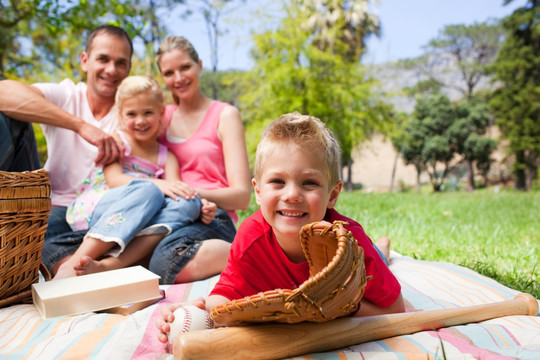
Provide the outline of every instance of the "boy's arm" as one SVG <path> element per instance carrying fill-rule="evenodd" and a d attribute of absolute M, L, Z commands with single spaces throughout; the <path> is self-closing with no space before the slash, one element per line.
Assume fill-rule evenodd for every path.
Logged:
<path fill-rule="evenodd" d="M 361 317 L 366 316 L 387 314 L 396 313 L 400 313 L 405 312 L 405 307 L 403 299 L 401 292 L 398 297 L 394 303 L 388 307 L 384 308 L 378 306 L 366 299 L 362 299 L 360 303 L 360 307 L 358 311 L 353 315 L 356 317 Z"/>
<path fill-rule="evenodd" d="M 206 310 L 210 312 L 214 307 L 223 304 L 228 303 L 229 299 L 221 295 L 211 295 L 207 297 L 206 302 Z"/>

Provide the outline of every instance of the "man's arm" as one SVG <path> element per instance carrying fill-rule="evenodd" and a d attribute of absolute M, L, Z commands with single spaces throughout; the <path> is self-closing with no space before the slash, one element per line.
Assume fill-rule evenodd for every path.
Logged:
<path fill-rule="evenodd" d="M 116 142 L 113 137 L 102 130 L 67 112 L 50 102 L 46 100 L 41 91 L 37 88 L 11 80 L 4 80 L 0 82 L 0 111 L 10 117 L 21 121 L 30 122 L 35 122 L 43 124 L 65 128 L 76 132 L 84 139 L 98 148 L 98 154 L 95 160 L 96 164 L 100 165 L 107 164 L 117 159 L 120 153 Z"/>

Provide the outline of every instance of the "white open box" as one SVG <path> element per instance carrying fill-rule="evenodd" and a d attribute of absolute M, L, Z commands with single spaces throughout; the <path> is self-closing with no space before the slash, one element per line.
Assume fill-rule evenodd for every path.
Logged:
<path fill-rule="evenodd" d="M 159 276 L 141 266 L 134 266 L 126 268 L 69 278 L 37 283 L 32 285 L 32 293 L 33 301 L 44 319 L 61 316 L 78 314 L 112 308 L 123 305 L 162 298 L 159 288 Z"/>

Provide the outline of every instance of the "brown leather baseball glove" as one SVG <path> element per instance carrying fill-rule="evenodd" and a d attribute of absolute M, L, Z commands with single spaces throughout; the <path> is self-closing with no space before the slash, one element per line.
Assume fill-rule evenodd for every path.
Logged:
<path fill-rule="evenodd" d="M 324 221 L 304 225 L 300 233 L 300 239 L 310 270 L 310 277 L 296 289 L 277 289 L 260 293 L 241 299 L 237 299 L 215 307 L 211 311 L 211 317 L 216 324 L 229 326 L 240 325 L 247 322 L 267 322 L 272 321 L 286 323 L 295 323 L 304 321 L 321 322 L 349 315 L 357 310 L 365 290 L 366 280 L 363 250 L 349 231 L 344 228 L 344 222 L 337 221 L 332 224 Z"/>

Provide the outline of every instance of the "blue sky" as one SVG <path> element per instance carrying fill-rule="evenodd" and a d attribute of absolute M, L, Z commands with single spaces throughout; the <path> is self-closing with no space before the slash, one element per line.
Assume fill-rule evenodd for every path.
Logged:
<path fill-rule="evenodd" d="M 383 33 L 380 38 L 373 37 L 368 40 L 368 51 L 363 60 L 364 63 L 377 63 L 419 56 L 423 53 L 422 47 L 438 35 L 439 31 L 446 25 L 464 24 L 468 25 L 478 22 L 483 22 L 491 18 L 501 18 L 510 14 L 517 8 L 526 4 L 527 0 L 515 0 L 507 6 L 503 6 L 503 0 L 380 0 L 379 4 L 374 4 L 374 11 L 380 18 Z M 237 69 L 246 70 L 253 66 L 249 53 L 252 45 L 251 32 L 272 25 L 272 21 L 266 22 L 261 15 L 255 15 L 254 11 L 266 2 L 246 0 L 247 4 L 238 9 L 235 13 L 224 18 L 223 22 L 229 29 L 228 33 L 220 38 L 218 69 L 223 70 Z M 195 46 L 206 68 L 210 68 L 210 53 L 204 20 L 195 15 L 187 20 L 181 20 L 172 13 L 167 24 L 170 34 L 186 36 Z"/>

